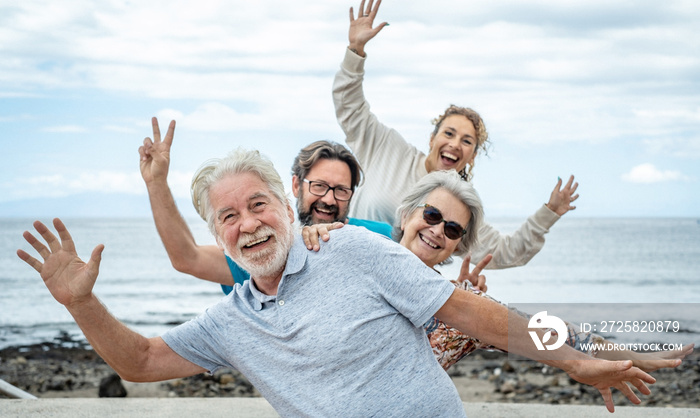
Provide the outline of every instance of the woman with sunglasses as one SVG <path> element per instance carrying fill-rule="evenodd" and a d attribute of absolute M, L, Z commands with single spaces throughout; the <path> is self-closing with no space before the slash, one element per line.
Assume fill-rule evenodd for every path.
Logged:
<path fill-rule="evenodd" d="M 387 24 L 382 23 L 373 28 L 373 22 L 381 2 L 369 1 L 367 7 L 362 0 L 357 18 L 350 8 L 349 45 L 340 69 L 334 80 L 333 95 L 337 119 L 346 135 L 346 141 L 365 171 L 365 182 L 355 192 L 349 216 L 394 224 L 394 212 L 404 195 L 418 180 L 431 172 L 441 170 L 455 170 L 467 181 L 471 179 L 477 153 L 486 153 L 488 135 L 481 117 L 473 109 L 451 106 L 434 121 L 435 127 L 429 139 L 430 150 L 427 155 L 408 143 L 398 132 L 380 123 L 375 115 L 371 113 L 362 88 L 365 58 L 364 46 Z M 544 235 L 561 216 L 576 207 L 570 205 L 579 197 L 575 193 L 578 185 L 571 176 L 563 188 L 561 178 L 557 183 L 547 204 L 541 207 L 511 236 L 502 235 L 490 225 L 483 223 L 478 232 L 479 244 L 472 249 L 472 260 L 479 260 L 492 253 L 493 259 L 487 268 L 495 269 L 525 265 L 544 246 Z"/>
<path fill-rule="evenodd" d="M 477 239 L 475 231 L 483 218 L 482 205 L 477 193 L 469 183 L 462 181 L 454 171 L 432 172 L 420 180 L 406 197 L 398 208 L 396 214 L 397 221 L 393 231 L 394 238 L 420 258 L 425 264 L 434 269 L 438 265 L 446 261 L 453 254 L 461 255 L 467 252 Z M 463 357 L 479 348 L 495 349 L 435 319 L 425 326 L 433 351 L 443 368 L 447 369 Z M 636 366 L 648 372 L 664 367 L 675 367 L 680 363 L 676 360 L 684 357 L 692 351 L 694 345 L 690 345 L 681 350 L 670 351 L 654 354 L 638 353 L 626 350 L 593 352 L 587 350 L 587 354 L 609 360 L 632 359 Z M 567 322 L 568 333 L 567 344 L 581 351 L 582 344 L 591 343 L 603 344 L 607 341 L 598 335 L 582 332 Z M 469 280 L 454 284 L 470 291 Z M 472 276 L 480 273 L 478 268 L 471 272 Z M 475 293 L 488 297 L 483 292 L 475 291 Z"/>
<path fill-rule="evenodd" d="M 477 240 L 478 226 L 483 219 L 483 211 L 480 198 L 470 183 L 464 182 L 456 172 L 452 170 L 431 172 L 417 182 L 396 211 L 396 222 L 392 231 L 393 238 L 416 255 L 428 266 L 434 269 L 448 260 L 453 254 L 460 255 L 467 253 Z M 581 331 L 574 325 L 567 323 L 567 344 L 578 350 L 599 358 L 610 360 L 632 360 L 636 366 L 648 372 L 667 367 L 676 367 L 681 359 L 692 352 L 694 345 L 685 346 L 682 350 L 677 350 L 654 353 L 637 353 L 629 350 L 601 351 L 583 350 L 590 344 L 606 344 L 605 340 L 597 335 Z M 436 358 L 443 368 L 447 369 L 465 356 L 478 349 L 498 350 L 497 349 L 463 333 L 434 318 L 424 325 Z M 323 240 L 329 239 L 328 231 L 342 226 L 342 222 L 304 227 L 303 235 L 309 249 L 317 244 L 319 237 Z M 480 263 L 470 272 L 453 283 L 457 286 L 493 300 L 483 292 L 472 288 L 469 283 L 476 283 L 484 263 Z"/>

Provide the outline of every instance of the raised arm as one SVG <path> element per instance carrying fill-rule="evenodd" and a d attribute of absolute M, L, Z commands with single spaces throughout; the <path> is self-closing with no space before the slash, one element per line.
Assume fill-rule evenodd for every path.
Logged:
<path fill-rule="evenodd" d="M 145 138 L 143 144 L 139 149 L 141 174 L 146 184 L 155 223 L 158 232 L 174 268 L 179 271 L 203 279 L 226 285 L 233 285 L 234 280 L 223 252 L 215 245 L 200 246 L 196 243 L 192 234 L 176 205 L 167 181 L 170 159 L 170 150 L 174 137 L 175 121 L 171 121 L 165 137 L 162 141 L 157 119 L 152 117 L 153 139 Z"/>
<path fill-rule="evenodd" d="M 434 316 L 451 326 L 486 343 L 519 355 L 535 359 L 543 363 L 562 369 L 573 379 L 592 386 L 599 390 L 609 411 L 615 411 L 610 387 L 618 388 L 630 401 L 638 405 L 641 401 L 627 384 L 631 383 L 642 393 L 647 395 L 651 392 L 645 383 L 654 383 L 655 379 L 641 370 L 632 366 L 632 361 L 610 361 L 591 358 L 566 345 L 558 349 L 546 352 L 547 358 L 543 360 L 543 352 L 537 350 L 528 332 L 528 321 L 517 313 L 511 313 L 505 306 L 461 289 L 455 289 L 454 293 Z M 473 321 L 476 316 L 479 321 Z"/>
<path fill-rule="evenodd" d="M 349 49 L 360 56 L 365 57 L 364 48 L 367 42 L 376 36 L 388 22 L 381 23 L 375 27 L 372 27 L 379 8 L 381 4 L 381 0 L 377 0 L 373 7 L 373 0 L 369 0 L 365 8 L 365 0 L 362 0 L 359 9 L 356 19 L 352 6 L 349 12 L 350 16 L 349 41 Z"/>
<path fill-rule="evenodd" d="M 349 43 L 341 68 L 336 75 L 333 84 L 333 98 L 338 121 L 346 136 L 346 140 L 348 144 L 358 156 L 363 167 L 367 165 L 367 161 L 362 161 L 364 154 L 369 152 L 374 142 L 381 141 L 388 135 L 389 129 L 377 121 L 376 117 L 369 111 L 369 104 L 365 99 L 362 86 L 364 75 L 365 54 L 364 49 L 365 44 L 377 34 L 387 23 L 383 23 L 372 29 L 373 22 L 381 3 L 379 0 L 375 5 L 371 0 L 366 7 L 363 0 L 357 18 L 355 18 L 353 8 L 350 9 Z"/>
<path fill-rule="evenodd" d="M 354 218 L 367 219 L 392 224 L 395 210 L 401 200 L 406 189 L 405 185 L 411 185 L 419 178 L 427 173 L 424 168 L 425 155 L 401 136 L 397 131 L 383 124 L 371 110 L 363 89 L 365 58 L 346 47 L 343 60 L 333 82 L 333 99 L 337 120 L 346 136 L 345 141 L 364 170 L 366 180 L 354 196 L 350 209 L 350 216 Z M 350 29 L 352 48 L 357 49 L 355 34 L 365 32 L 370 35 L 364 37 L 362 43 L 378 32 L 377 28 L 371 29 L 372 22 L 378 8 L 378 4 L 370 7 L 369 16 L 352 18 Z M 395 183 L 393 188 L 386 188 L 387 177 L 401 179 Z M 360 7 L 361 11 L 368 12 L 363 2 Z"/>
<path fill-rule="evenodd" d="M 24 237 L 43 259 L 43 263 L 22 250 L 17 251 L 18 256 L 38 272 L 54 298 L 66 307 L 94 349 L 123 379 L 131 381 L 159 381 L 201 373 L 205 370 L 174 353 L 159 337 L 148 339 L 131 330 L 111 315 L 92 292 L 93 287 L 98 275 L 103 245 L 98 245 L 93 251 L 89 263 L 84 263 L 77 255 L 72 238 L 62 222 L 58 219 L 54 219 L 54 225 L 61 241 L 55 237 L 45 225 L 38 221 L 34 223 L 35 230 L 45 239 L 48 248 L 28 232 L 24 232 Z"/>
<path fill-rule="evenodd" d="M 560 178 L 552 191 L 549 201 L 535 212 L 517 231 L 510 235 L 504 235 L 487 223 L 483 223 L 479 229 L 477 246 L 472 250 L 472 260 L 480 260 L 489 254 L 493 254 L 493 259 L 485 269 L 501 269 L 525 265 L 541 250 L 545 242 L 544 236 L 549 230 L 562 216 L 576 207 L 570 205 L 580 196 L 575 193 L 579 183 L 574 183 L 574 176 L 570 176 L 568 183 L 562 187 L 562 182 Z"/>

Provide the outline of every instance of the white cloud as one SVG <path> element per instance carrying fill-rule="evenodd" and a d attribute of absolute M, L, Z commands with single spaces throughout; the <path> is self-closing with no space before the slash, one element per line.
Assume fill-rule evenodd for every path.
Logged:
<path fill-rule="evenodd" d="M 144 185 L 139 173 L 126 173 L 107 171 L 98 171 L 100 172 L 82 173 L 75 178 L 69 179 L 66 183 L 66 190 L 73 192 L 100 192 L 107 191 L 116 193 L 143 194 L 144 190 Z"/>
<path fill-rule="evenodd" d="M 52 188 L 58 186 L 64 182 L 63 176 L 56 174 L 52 175 L 31 177 L 21 180 L 21 182 L 31 186 L 39 186 L 39 185 L 51 187 Z"/>
<path fill-rule="evenodd" d="M 41 97 L 41 95 L 33 93 L 27 92 L 16 92 L 0 91 L 0 98 L 36 98 Z"/>
<path fill-rule="evenodd" d="M 10 115 L 0 116 L 0 123 L 5 122 L 9 122 L 26 121 L 30 120 L 35 119 L 35 117 L 29 114 L 20 114 L 18 115 Z"/>
<path fill-rule="evenodd" d="M 682 132 L 677 135 L 666 134 L 660 133 L 652 139 L 645 139 L 643 142 L 650 155 L 668 155 L 683 160 L 691 160 L 700 159 L 700 133 L 696 133 L 695 136 L 687 137 L 683 137 Z M 691 127 L 684 127 L 689 132 L 693 132 Z M 681 124 L 681 129 L 676 130 L 680 130 L 684 128 Z"/>
<path fill-rule="evenodd" d="M 700 45 L 692 21 L 700 11 L 691 1 L 645 2 L 642 8 L 626 3 L 533 0 L 528 2 L 509 1 L 460 9 L 451 1 L 439 0 L 427 11 L 422 4 L 384 3 L 378 19 L 392 22 L 368 47 L 367 90 L 373 108 L 403 119 L 397 129 L 415 129 L 423 139 L 426 129 L 415 123 L 435 116 L 451 102 L 473 107 L 488 116 L 487 121 L 509 139 L 520 142 L 607 141 L 623 137 L 652 138 L 673 129 L 676 119 L 670 115 L 687 113 L 688 103 L 697 103 L 697 97 L 673 92 L 696 91 L 700 62 L 695 52 Z M 347 8 L 352 5 L 310 0 L 302 9 L 286 1 L 255 2 L 204 0 L 197 3 L 177 2 L 165 8 L 161 2 L 107 2 L 67 1 L 58 6 L 35 0 L 0 8 L 7 13 L 0 34 L 0 80 L 0 88 L 18 93 L 77 87 L 141 97 L 194 100 L 206 103 L 188 115 L 190 122 L 207 132 L 254 126 L 294 126 L 301 129 L 334 128 L 329 95 L 330 83 L 347 41 Z M 661 108 L 669 114 L 650 119 L 643 116 Z M 250 104 L 244 109 L 230 104 L 234 101 Z M 403 80 L 398 86 L 389 79 Z"/>
<path fill-rule="evenodd" d="M 622 179 L 628 182 L 637 183 L 656 183 L 672 181 L 686 181 L 690 179 L 680 172 L 673 170 L 660 170 L 650 163 L 644 163 L 646 164 L 641 164 L 632 168 L 629 172 L 622 175 Z"/>
<path fill-rule="evenodd" d="M 87 128 L 83 126 L 73 125 L 63 125 L 61 126 L 54 126 L 42 128 L 41 131 L 45 132 L 54 133 L 84 133 L 89 132 Z"/>
<path fill-rule="evenodd" d="M 138 133 L 138 131 L 132 127 L 116 125 L 105 125 L 101 128 L 107 131 L 120 133 L 129 134 L 133 134 Z"/>
<path fill-rule="evenodd" d="M 168 177 L 168 183 L 173 194 L 175 198 L 190 198 L 191 196 L 189 192 L 192 179 L 194 173 L 190 172 L 174 171 L 174 170 L 169 172 Z"/>
<path fill-rule="evenodd" d="M 173 120 L 180 121 L 184 118 L 184 114 L 180 111 L 175 109 L 163 109 L 157 112 L 156 116 L 160 123 L 168 123 L 168 121 Z M 163 136 L 165 134 L 162 132 Z"/>
<path fill-rule="evenodd" d="M 95 171 L 72 174 L 57 174 L 31 177 L 7 182 L 1 185 L 5 194 L 3 200 L 13 200 L 40 196 L 49 197 L 62 197 L 89 192 L 108 193 L 117 193 L 135 195 L 145 195 L 147 190 L 139 172 Z M 173 193 L 176 198 L 188 198 L 190 186 L 193 173 L 171 170 L 168 177 L 168 182 Z"/>
<path fill-rule="evenodd" d="M 269 128 L 270 124 L 265 122 L 273 120 L 258 113 L 241 113 L 232 108 L 221 103 L 211 102 L 200 105 L 191 113 L 185 115 L 180 112 L 170 110 L 158 111 L 159 119 L 164 121 L 173 119 L 177 120 L 179 124 L 193 130 L 205 132 L 223 132 L 244 129 L 258 129 L 262 127 Z"/>
<path fill-rule="evenodd" d="M 269 131 L 275 129 L 315 130 L 336 129 L 335 120 L 324 118 L 319 118 L 319 113 L 330 110 L 330 99 L 307 102 L 300 106 L 297 99 L 298 95 L 290 93 L 281 95 L 276 101 L 271 95 L 269 103 L 262 103 L 250 106 L 241 106 L 245 110 L 240 111 L 222 102 L 206 102 L 196 107 L 192 112 L 188 113 L 173 109 L 163 109 L 157 112 L 157 117 L 162 126 L 171 120 L 175 120 L 182 129 L 204 132 L 228 132 L 246 130 Z M 284 89 L 285 82 L 280 82 L 280 89 Z"/>
<path fill-rule="evenodd" d="M 58 5 L 44 0 L 29 0 L 0 3 L 0 115 L 5 174 L 3 197 L 76 193 L 82 190 L 141 190 L 146 193 L 133 162 L 137 143 L 151 132 L 149 116 L 158 115 L 163 130 L 171 118 L 179 122 L 170 181 L 173 191 L 186 198 L 192 170 L 197 163 L 239 146 L 256 146 L 273 159 L 280 172 L 288 172 L 291 155 L 312 139 L 344 139 L 334 115 L 330 89 L 347 44 L 348 7 L 360 4 L 309 0 L 301 7 L 285 0 L 258 2 L 211 0 L 162 2 L 65 0 Z M 648 161 L 661 161 L 672 170 L 638 167 L 623 175 L 626 181 L 676 181 L 700 178 L 694 160 L 700 159 L 700 77 L 699 39 L 696 26 L 700 13 L 699 3 L 687 0 L 622 2 L 570 0 L 506 0 L 460 7 L 454 0 L 435 0 L 428 9 L 422 2 L 384 2 L 378 20 L 392 23 L 368 45 L 364 89 L 375 115 L 425 152 L 433 119 L 451 103 L 472 107 L 483 115 L 496 151 L 500 145 L 544 150 L 532 166 L 551 166 L 549 149 L 562 151 L 562 160 L 576 157 L 565 150 L 585 145 L 604 155 L 645 155 Z M 35 141 L 23 141 L 27 128 L 40 130 Z M 68 148 L 52 141 L 59 133 L 69 136 Z M 36 175 L 34 186 L 14 179 Z M 20 125 L 17 120 L 25 117 L 44 122 Z M 632 167 L 637 161 L 619 161 L 617 167 Z M 136 178 L 119 177 L 132 169 Z M 32 167 L 16 161 L 33 161 Z"/>
<path fill-rule="evenodd" d="M 53 197 L 60 197 L 89 192 L 100 192 L 138 194 L 145 194 L 146 190 L 139 173 L 125 173 L 109 171 L 99 171 L 97 172 L 84 172 L 76 175 L 58 174 L 47 176 L 39 176 L 16 180 L 11 184 L 6 183 L 5 188 L 9 189 L 6 193 L 6 200 L 10 200 L 40 196 Z"/>

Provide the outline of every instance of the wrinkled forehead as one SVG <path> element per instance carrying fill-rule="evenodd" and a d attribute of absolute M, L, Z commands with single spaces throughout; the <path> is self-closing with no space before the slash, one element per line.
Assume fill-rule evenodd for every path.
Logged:
<path fill-rule="evenodd" d="M 229 206 L 242 204 L 244 205 L 252 199 L 265 197 L 273 200 L 274 196 L 267 184 L 255 173 L 245 172 L 225 175 L 210 187 L 209 194 L 212 205 L 215 211 L 219 210 L 222 205 Z"/>

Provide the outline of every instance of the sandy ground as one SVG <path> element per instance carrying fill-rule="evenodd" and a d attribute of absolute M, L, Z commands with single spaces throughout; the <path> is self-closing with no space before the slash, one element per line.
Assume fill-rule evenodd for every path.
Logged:
<path fill-rule="evenodd" d="M 468 402 L 488 402 L 602 405 L 602 399 L 595 389 L 574 382 L 562 372 L 530 361 L 509 361 L 504 353 L 477 352 L 461 361 L 450 369 L 449 373 L 463 401 Z M 0 350 L 0 378 L 11 384 L 40 398 L 97 398 L 101 380 L 115 372 L 90 349 L 82 346 L 66 347 L 45 344 L 37 346 Z M 244 397 L 260 395 L 243 376 L 232 370 L 224 370 L 211 376 L 206 374 L 156 383 L 142 383 L 122 382 L 129 398 L 198 397 Z M 643 405 L 670 407 L 700 408 L 700 355 L 696 352 L 677 369 L 657 371 L 651 374 L 658 379 L 651 396 L 640 396 Z M 632 405 L 619 392 L 615 394 L 615 405 Z"/>

